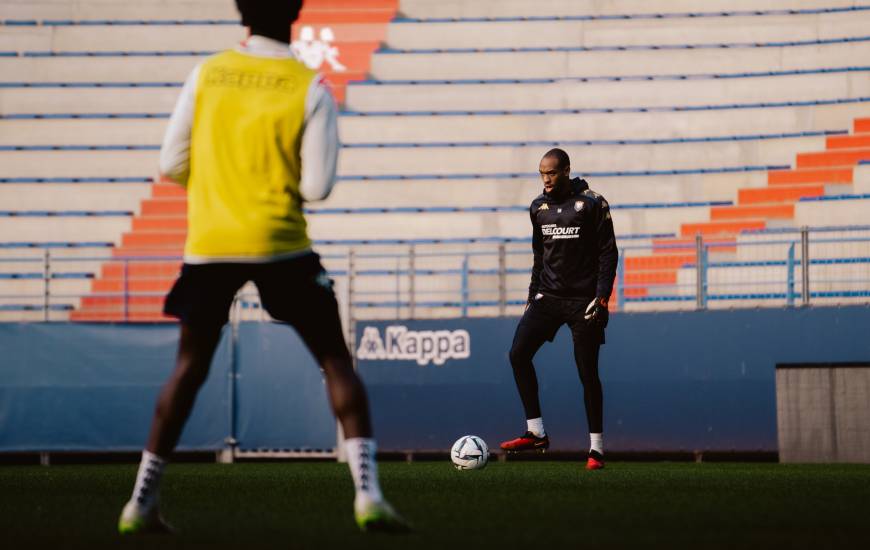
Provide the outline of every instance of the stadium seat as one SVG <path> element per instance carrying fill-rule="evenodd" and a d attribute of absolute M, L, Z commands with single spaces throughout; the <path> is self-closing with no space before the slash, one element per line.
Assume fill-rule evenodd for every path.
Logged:
<path fill-rule="evenodd" d="M 127 57 L 123 56 L 94 58 L 88 57 L 41 57 L 23 56 L 9 59 L 0 59 L 1 76 L 0 82 L 132 82 L 146 80 L 161 82 L 183 82 L 196 64 L 201 60 L 202 56 L 147 56 Z"/>
<path fill-rule="evenodd" d="M 183 2 L 166 2 L 158 0 L 119 0 L 111 2 L 102 2 L 98 0 L 68 1 L 44 0 L 9 0 L 0 5 L 0 20 L 68 20 L 72 21 L 100 19 L 197 19 L 212 18 L 239 19 L 232 0 L 187 0 Z"/>
<path fill-rule="evenodd" d="M 121 233 L 129 228 L 132 213 L 124 211 L 86 212 L 34 212 L 23 211 L 19 212 L 0 212 L 0 235 L 14 235 L 15 239 L 36 242 L 48 242 L 68 240 L 88 241 L 92 240 L 115 241 Z"/>
<path fill-rule="evenodd" d="M 435 3 L 430 0 L 403 0 L 401 7 L 404 15 L 410 18 L 482 18 L 529 17 L 604 16 L 631 15 L 646 16 L 664 13 L 721 12 L 808 9 L 819 9 L 821 3 L 814 0 L 707 0 L 702 3 L 691 0 L 669 0 L 665 2 L 640 2 L 629 0 L 611 0 L 600 2 L 577 2 L 573 0 L 536 0 L 533 14 L 524 0 L 477 0 L 470 2 L 463 0 L 443 0 Z M 840 5 L 853 5 L 849 2 L 841 2 Z"/>
<path fill-rule="evenodd" d="M 776 133 L 849 129 L 853 119 L 868 111 L 869 100 L 865 103 L 859 102 L 828 105 L 807 104 L 802 106 L 761 107 L 733 109 L 666 110 L 642 112 L 604 112 L 536 114 L 491 114 L 484 117 L 471 114 L 437 115 L 420 115 L 409 117 L 385 116 L 341 116 L 340 133 L 344 143 L 423 143 L 439 141 L 481 141 L 488 142 L 507 141 L 530 142 L 535 141 L 592 140 L 655 139 L 760 134 L 766 131 Z"/>
<path fill-rule="evenodd" d="M 866 22 L 862 20 L 863 13 L 851 11 L 840 11 L 831 13 L 812 12 L 801 14 L 770 16 L 741 15 L 726 17 L 677 17 L 632 19 L 567 20 L 506 20 L 484 21 L 477 20 L 432 22 L 411 20 L 392 23 L 388 29 L 387 46 L 398 49 L 450 47 L 457 48 L 483 48 L 509 45 L 514 48 L 561 46 L 590 46 L 743 42 L 785 40 L 809 40 L 866 34 Z"/>
<path fill-rule="evenodd" d="M 402 80 L 432 80 L 497 79 L 614 76 L 633 76 L 649 74 L 676 74 L 778 71 L 801 69 L 814 69 L 826 65 L 830 59 L 838 58 L 846 60 L 866 58 L 870 52 L 870 40 L 855 42 L 844 38 L 842 42 L 829 42 L 815 45 L 811 42 L 796 46 L 755 47 L 755 42 L 732 44 L 717 44 L 706 42 L 698 46 L 678 45 L 667 51 L 668 63 L 657 64 L 663 53 L 658 44 L 645 50 L 634 49 L 591 51 L 544 51 L 534 48 L 527 50 L 519 49 L 506 43 L 495 51 L 418 53 L 418 50 L 376 52 L 372 61 L 372 77 L 379 81 Z"/>
<path fill-rule="evenodd" d="M 397 84 L 353 83 L 348 87 L 347 108 L 354 111 L 395 112 L 418 111 L 450 111 L 537 110 L 577 108 L 636 107 L 663 107 L 673 105 L 677 97 L 683 105 L 698 105 L 722 103 L 739 98 L 746 102 L 799 101 L 846 97 L 860 90 L 866 90 L 870 84 L 870 69 L 852 70 L 845 68 L 823 73 L 820 67 L 819 72 L 770 76 L 754 74 L 737 75 L 733 78 L 722 79 L 712 75 L 700 79 L 648 80 L 643 78 L 611 81 L 584 81 L 562 80 L 554 82 L 513 82 L 437 84 Z M 450 93 L 444 93 L 449 85 Z"/>
<path fill-rule="evenodd" d="M 6 183 L 0 184 L 0 204 L 4 210 L 23 211 L 50 211 L 62 205 L 64 209 L 85 211 L 96 206 L 108 210 L 135 211 L 139 209 L 140 201 L 150 195 L 150 183 L 93 183 L 59 184 L 46 183 L 32 184 L 14 184 Z"/>
<path fill-rule="evenodd" d="M 455 258 L 419 259 L 421 315 L 454 315 L 461 277 L 482 293 L 492 288 L 493 258 L 477 263 L 462 254 L 478 246 L 491 254 L 498 242 L 512 240 L 507 276 L 512 313 L 519 311 L 529 270 L 527 204 L 540 190 L 535 168 L 543 151 L 561 145 L 572 155 L 574 173 L 588 175 L 592 188 L 608 197 L 625 257 L 621 306 L 632 310 L 694 308 L 695 236 L 701 233 L 709 244 L 710 307 L 783 304 L 789 244 L 750 245 L 801 225 L 861 224 L 870 191 L 868 171 L 870 70 L 862 60 L 870 53 L 869 10 L 854 3 L 795 0 L 676 2 L 474 1 L 370 0 L 334 5 L 325 0 L 310 0 L 292 35 L 298 40 L 302 26 L 333 29 L 347 72 L 329 71 L 339 96 L 350 81 L 339 128 L 343 142 L 338 185 L 328 202 L 309 206 L 311 232 L 320 247 L 343 292 L 347 249 L 356 245 L 398 253 L 410 246 L 459 249 Z M 11 0 L 0 5 L 0 202 L 2 206 L 0 256 L 23 255 L 34 261 L 11 263 L 0 273 L 0 293 L 37 294 L 43 251 L 68 250 L 75 257 L 80 248 L 50 248 L 62 243 L 109 243 L 89 252 L 115 261 L 69 262 L 58 288 L 92 295 L 57 304 L 51 315 L 87 320 L 159 320 L 160 297 L 177 273 L 178 258 L 138 262 L 134 256 L 178 256 L 185 235 L 183 190 L 149 181 L 157 174 L 157 150 L 184 77 L 199 59 L 245 38 L 231 0 L 172 2 Z M 382 307 L 403 269 L 373 257 L 358 266 L 369 294 L 354 301 L 372 316 L 394 315 Z M 812 273 L 831 278 L 858 277 L 868 250 L 820 243 Z M 39 315 L 37 298 L 0 303 L 0 317 Z M 476 311 L 499 314 L 498 306 L 480 296 Z M 829 284 L 818 292 L 844 293 L 848 287 Z M 762 281 L 777 280 L 772 291 Z"/>

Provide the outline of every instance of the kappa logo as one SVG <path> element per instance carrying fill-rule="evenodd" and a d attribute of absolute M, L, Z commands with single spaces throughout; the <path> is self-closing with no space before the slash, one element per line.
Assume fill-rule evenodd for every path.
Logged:
<path fill-rule="evenodd" d="M 357 353 L 357 358 L 361 360 L 411 360 L 422 366 L 432 363 L 439 366 L 451 359 L 466 359 L 470 357 L 471 335 L 465 330 L 413 331 L 402 325 L 387 326 L 383 339 L 378 327 L 365 327 Z"/>
<path fill-rule="evenodd" d="M 549 210 L 549 207 L 547 203 L 543 203 L 538 209 L 538 211 L 545 210 Z"/>
<path fill-rule="evenodd" d="M 320 28 L 319 40 L 315 39 L 314 27 L 306 26 L 300 30 L 299 38 L 291 43 L 291 49 L 296 57 L 311 69 L 317 70 L 326 62 L 334 72 L 344 72 L 348 69 L 338 60 L 339 52 L 338 47 L 334 46 L 335 35 L 331 27 Z"/>

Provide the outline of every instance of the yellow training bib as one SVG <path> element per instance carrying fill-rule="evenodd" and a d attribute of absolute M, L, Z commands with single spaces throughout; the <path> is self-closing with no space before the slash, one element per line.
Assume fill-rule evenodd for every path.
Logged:
<path fill-rule="evenodd" d="M 207 59 L 201 67 L 196 92 L 190 156 L 190 175 L 187 186 L 188 202 L 188 232 L 184 255 L 189 259 L 255 261 L 310 248 L 300 192 L 301 164 L 300 154 L 307 92 L 316 73 L 292 58 L 268 58 L 251 56 L 235 51 L 227 51 Z"/>

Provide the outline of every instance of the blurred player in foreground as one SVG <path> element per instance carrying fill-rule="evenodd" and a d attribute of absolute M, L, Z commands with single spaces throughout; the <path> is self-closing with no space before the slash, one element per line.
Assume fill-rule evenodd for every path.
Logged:
<path fill-rule="evenodd" d="M 164 313 L 180 319 L 180 341 L 175 371 L 161 391 L 131 500 L 124 507 L 119 522 L 120 533 L 168 531 L 159 511 L 159 483 L 167 459 L 175 447 L 207 373 L 236 291 L 251 279 L 257 286 L 265 309 L 275 319 L 294 326 L 324 371 L 331 405 L 342 426 L 349 465 L 356 490 L 354 509 L 357 523 L 362 530 L 401 531 L 408 527 L 383 497 L 379 485 L 366 391 L 353 369 L 331 283 L 308 239 L 302 203 L 326 198 L 334 185 L 338 150 L 335 100 L 322 78 L 294 58 L 289 49 L 291 23 L 297 19 L 303 1 L 236 0 L 244 23 L 252 35 L 236 49 L 212 56 L 195 68 L 186 82 L 169 123 L 160 158 L 161 174 L 187 187 L 188 203 L 188 233 L 181 274 L 166 299 Z"/>
<path fill-rule="evenodd" d="M 527 306 L 516 331 L 510 353 L 510 360 L 527 419 L 527 431 L 521 437 L 501 443 L 501 448 L 506 451 L 543 450 L 549 448 L 549 439 L 544 428 L 539 399 L 537 378 L 532 358 L 546 341 L 552 341 L 561 325 L 568 324 L 572 333 L 576 366 L 584 388 L 584 399 L 590 437 L 590 448 L 586 469 L 603 469 L 603 395 L 598 370 L 599 348 L 605 342 L 604 333 L 608 318 L 608 303 L 616 273 L 618 253 L 609 206 L 604 197 L 590 190 L 586 180 L 570 178 L 570 159 L 562 149 L 551 149 L 541 160 L 539 168 L 545 191 L 531 202 L 530 214 L 533 231 L 533 266 Z"/>

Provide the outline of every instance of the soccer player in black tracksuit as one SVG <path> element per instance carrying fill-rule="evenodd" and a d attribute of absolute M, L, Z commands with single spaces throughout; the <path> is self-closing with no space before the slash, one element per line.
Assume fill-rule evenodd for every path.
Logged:
<path fill-rule="evenodd" d="M 608 300 L 611 294 L 617 266 L 618 254 L 609 206 L 602 196 L 590 190 L 586 181 L 578 178 L 570 179 L 570 159 L 562 149 L 553 149 L 543 157 L 539 168 L 545 191 L 531 202 L 530 213 L 533 230 L 534 262 L 526 309 L 516 331 L 510 352 L 510 359 L 515 379 L 527 418 L 527 431 L 523 436 L 500 444 L 502 449 L 509 452 L 548 448 L 549 440 L 544 428 L 539 400 L 537 380 L 532 358 L 546 341 L 551 341 L 562 324 L 568 324 L 572 332 L 575 362 L 584 388 L 584 399 L 591 444 L 586 469 L 603 469 L 603 407 L 602 388 L 598 372 L 599 347 L 604 343 L 604 332 L 608 319 Z"/>

